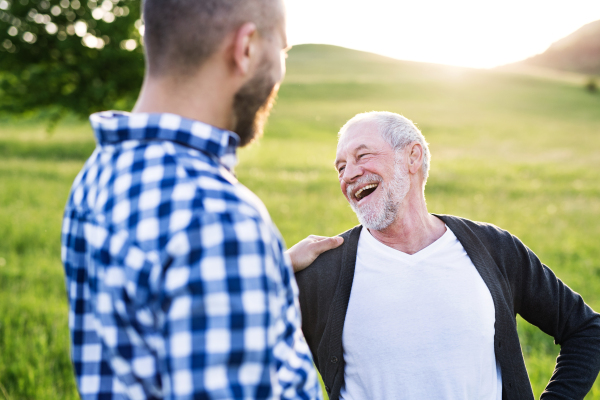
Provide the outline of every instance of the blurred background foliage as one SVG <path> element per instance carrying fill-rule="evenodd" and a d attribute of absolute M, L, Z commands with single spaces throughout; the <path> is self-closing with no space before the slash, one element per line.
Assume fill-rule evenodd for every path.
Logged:
<path fill-rule="evenodd" d="M 143 77 L 144 65 L 142 45 L 143 24 L 140 18 L 140 0 L 0 0 L 0 113 L 29 116 L 41 113 L 45 116 L 51 127 L 62 117 L 70 113 L 85 118 L 91 113 L 107 109 L 130 109 L 136 99 Z"/>

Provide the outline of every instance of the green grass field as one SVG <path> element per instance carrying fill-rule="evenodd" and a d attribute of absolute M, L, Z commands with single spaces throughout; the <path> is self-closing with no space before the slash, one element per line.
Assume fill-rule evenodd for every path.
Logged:
<path fill-rule="evenodd" d="M 240 153 L 239 179 L 263 199 L 289 246 L 309 234 L 333 235 L 355 226 L 357 220 L 340 193 L 333 165 L 338 128 L 358 111 L 387 110 L 400 113 L 415 121 L 431 144 L 432 168 L 426 192 L 430 212 L 453 214 L 498 225 L 517 235 L 596 310 L 600 310 L 600 152 L 600 95 L 593 95 L 570 83 L 492 71 L 473 70 L 391 60 L 379 56 L 326 46 L 299 46 L 292 50 L 288 61 L 288 73 L 263 140 Z M 68 353 L 67 307 L 60 253 L 60 228 L 63 208 L 72 181 L 94 146 L 91 130 L 86 123 L 69 121 L 60 125 L 52 136 L 46 135 L 43 124 L 0 119 L 0 399 L 77 399 Z M 538 398 L 551 374 L 558 350 L 551 338 L 519 319 L 521 341 L 534 391 Z M 600 380 L 586 399 L 600 399 Z"/>

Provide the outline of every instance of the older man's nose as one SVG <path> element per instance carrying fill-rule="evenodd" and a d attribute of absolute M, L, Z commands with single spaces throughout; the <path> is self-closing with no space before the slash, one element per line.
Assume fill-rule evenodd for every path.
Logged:
<path fill-rule="evenodd" d="M 350 183 L 363 174 L 362 170 L 363 169 L 358 166 L 351 163 L 347 163 L 344 170 L 343 178 L 345 182 Z"/>

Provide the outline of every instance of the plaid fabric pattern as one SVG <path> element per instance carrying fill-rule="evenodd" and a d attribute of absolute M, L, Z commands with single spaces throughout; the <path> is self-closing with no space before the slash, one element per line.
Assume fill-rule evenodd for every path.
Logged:
<path fill-rule="evenodd" d="M 229 172 L 235 162 L 235 152 L 239 139 L 234 133 L 170 114 L 132 114 L 105 112 L 90 116 L 98 146 L 76 178 L 65 210 L 62 233 L 62 257 L 66 274 L 73 363 L 81 398 L 89 399 L 321 399 L 321 393 L 309 350 L 301 332 L 296 283 L 289 262 L 284 255 L 284 244 L 262 203 Z"/>

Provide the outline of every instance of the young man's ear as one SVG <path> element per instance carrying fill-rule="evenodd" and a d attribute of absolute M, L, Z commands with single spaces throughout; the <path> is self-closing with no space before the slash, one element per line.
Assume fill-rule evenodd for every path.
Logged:
<path fill-rule="evenodd" d="M 255 24 L 250 22 L 246 22 L 235 33 L 233 45 L 233 59 L 236 72 L 242 75 L 247 75 L 250 70 L 253 58 L 255 57 L 255 53 L 258 51 L 256 42 L 257 32 L 257 28 Z"/>

